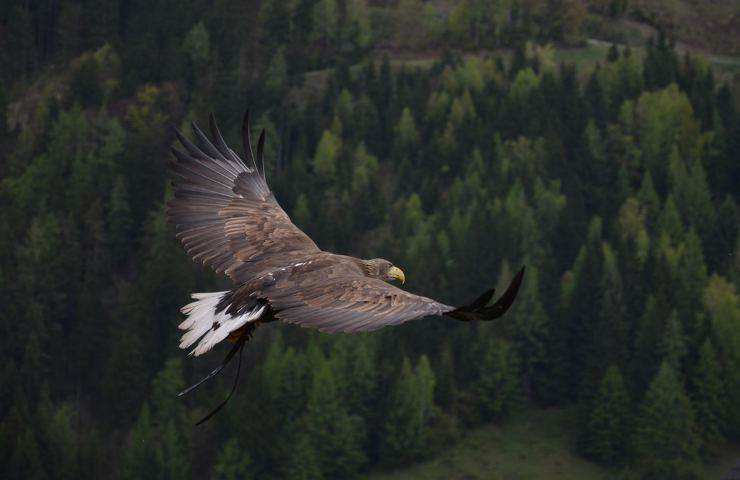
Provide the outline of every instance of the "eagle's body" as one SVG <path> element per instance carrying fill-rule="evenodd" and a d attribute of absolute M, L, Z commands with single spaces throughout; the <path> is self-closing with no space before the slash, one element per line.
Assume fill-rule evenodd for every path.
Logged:
<path fill-rule="evenodd" d="M 186 151 L 173 150 L 176 160 L 170 165 L 174 176 L 174 199 L 168 203 L 168 217 L 176 226 L 177 235 L 192 258 L 231 278 L 235 287 L 230 291 L 192 294 L 196 301 L 181 309 L 188 317 L 179 327 L 185 331 L 179 347 L 186 348 L 198 343 L 191 353 L 199 356 L 224 339 L 238 340 L 250 334 L 258 323 L 279 320 L 332 333 L 368 331 L 428 316 L 445 314 L 460 320 L 490 320 L 503 314 L 513 302 L 522 279 L 523 269 L 515 278 L 505 294 L 493 306 L 486 306 L 493 294 L 493 290 L 486 291 L 471 306 L 456 308 L 425 297 L 411 294 L 386 282 L 396 279 L 405 280 L 403 272 L 389 261 L 381 259 L 366 260 L 322 251 L 306 234 L 296 227 L 279 205 L 266 182 L 264 172 L 259 170 L 252 150 L 247 114 L 242 128 L 246 163 L 226 145 L 211 115 L 210 120 L 212 141 L 194 124 L 193 129 L 198 142 L 196 146 L 177 131 L 178 137 Z M 264 130 L 258 142 L 257 159 L 262 162 Z"/>

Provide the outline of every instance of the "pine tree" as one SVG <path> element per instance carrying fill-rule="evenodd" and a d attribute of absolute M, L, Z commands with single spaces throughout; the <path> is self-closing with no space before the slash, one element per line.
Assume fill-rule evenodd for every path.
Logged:
<path fill-rule="evenodd" d="M 9 480 L 20 480 L 24 479 L 35 480 L 43 480 L 49 478 L 44 468 L 40 451 L 34 430 L 31 426 L 27 426 L 20 434 L 17 438 L 8 464 L 6 468 L 9 474 Z"/>
<path fill-rule="evenodd" d="M 347 411 L 357 415 L 365 419 L 369 419 L 374 405 L 377 399 L 378 383 L 376 344 L 374 337 L 367 335 L 358 335 L 338 338 L 333 344 L 332 357 L 332 364 L 336 371 L 338 382 L 342 390 L 341 394 Z"/>
<path fill-rule="evenodd" d="M 306 434 L 316 453 L 316 460 L 322 474 L 328 478 L 348 478 L 357 474 L 367 460 L 362 449 L 365 433 L 361 417 L 348 413 L 340 395 L 341 388 L 329 362 L 325 360 L 314 365 L 313 380 L 303 421 Z"/>
<path fill-rule="evenodd" d="M 396 158 L 400 159 L 412 155 L 418 147 L 420 137 L 415 124 L 414 119 L 408 107 L 404 107 L 401 116 L 395 129 L 395 144 L 394 149 Z"/>
<path fill-rule="evenodd" d="M 663 362 L 668 363 L 675 373 L 681 372 L 682 361 L 687 353 L 687 340 L 681 323 L 675 310 L 669 316 L 663 331 L 659 347 Z"/>
<path fill-rule="evenodd" d="M 422 356 L 414 370 L 408 358 L 404 358 L 400 374 L 396 382 L 387 411 L 386 421 L 384 427 L 385 432 L 381 449 L 381 460 L 388 465 L 400 465 L 422 458 L 428 453 L 427 448 L 429 440 L 429 427 L 434 417 L 436 408 L 433 402 L 435 378 L 426 356 Z"/>
<path fill-rule="evenodd" d="M 115 286 L 115 302 L 105 307 L 111 312 L 107 335 L 109 339 L 103 374 L 99 381 L 103 402 L 110 407 L 106 409 L 107 419 L 114 426 L 130 425 L 135 419 L 148 392 L 145 356 L 146 352 L 141 336 L 145 329 L 147 318 L 142 311 L 139 289 L 125 281 L 118 281 Z"/>
<path fill-rule="evenodd" d="M 483 423 L 509 414 L 514 407 L 519 396 L 518 364 L 516 355 L 514 350 L 509 342 L 486 335 L 481 337 L 476 355 L 477 359 L 477 376 L 461 400 L 464 418 L 467 423 Z"/>
<path fill-rule="evenodd" d="M 740 404 L 740 298 L 737 294 L 735 285 L 715 274 L 710 277 L 708 285 L 704 292 L 704 303 L 711 319 L 711 335 L 723 373 L 723 387 L 727 398 L 724 410 L 727 416 L 724 425 L 724 430 L 729 438 L 740 438 L 740 411 L 733 406 Z"/>
<path fill-rule="evenodd" d="M 681 216 L 676 206 L 673 196 L 669 195 L 666 200 L 657 222 L 657 232 L 662 235 L 666 235 L 667 237 L 673 245 L 677 245 L 683 240 L 685 229 Z"/>
<path fill-rule="evenodd" d="M 321 178 L 325 180 L 333 180 L 337 171 L 337 160 L 341 147 L 342 143 L 341 139 L 335 136 L 332 132 L 325 130 L 323 133 L 316 150 L 313 161 L 314 172 Z"/>
<path fill-rule="evenodd" d="M 627 359 L 628 331 L 624 299 L 624 289 L 622 279 L 618 267 L 618 262 L 615 254 L 608 244 L 604 244 L 604 270 L 600 285 L 602 292 L 601 302 L 599 312 L 599 318 L 600 326 L 598 335 L 604 340 L 604 348 L 599 350 L 606 361 L 605 365 L 624 366 Z"/>
<path fill-rule="evenodd" d="M 592 356 L 595 324 L 592 319 L 595 312 L 599 311 L 600 291 L 595 288 L 603 274 L 603 253 L 601 235 L 603 222 L 597 217 L 590 222 L 586 242 L 579 252 L 572 269 L 564 278 L 562 289 L 562 309 L 561 324 L 554 327 L 557 333 L 555 358 L 553 360 L 561 387 L 566 389 L 564 393 L 567 398 L 575 399 L 581 392 L 581 386 L 588 360 Z"/>
<path fill-rule="evenodd" d="M 641 205 L 645 210 L 646 217 L 645 220 L 647 228 L 652 231 L 657 223 L 661 210 L 660 199 L 656 193 L 653 181 L 649 171 L 646 171 L 643 177 L 639 192 L 638 191 L 637 198 Z"/>
<path fill-rule="evenodd" d="M 164 480 L 176 480 L 189 477 L 189 465 L 186 448 L 184 444 L 184 440 L 178 430 L 173 419 L 170 419 L 163 428 L 159 428 L 159 444 L 156 450 L 156 456 L 158 477 Z"/>
<path fill-rule="evenodd" d="M 292 453 L 285 466 L 285 477 L 289 480 L 320 480 L 327 478 L 322 470 L 318 460 L 316 449 L 316 445 L 312 442 L 310 437 L 304 430 L 295 432 L 291 441 L 291 449 Z"/>
<path fill-rule="evenodd" d="M 704 333 L 696 318 L 702 307 L 701 295 L 708 281 L 708 276 L 700 239 L 693 229 L 689 229 L 683 243 L 675 274 L 676 279 L 675 288 L 675 302 L 677 313 L 686 334 L 694 346 L 698 348 L 699 339 Z"/>
<path fill-rule="evenodd" d="M 152 420 L 153 424 L 160 428 L 169 428 L 171 421 L 176 421 L 178 426 L 184 419 L 184 407 L 177 395 L 185 386 L 183 375 L 183 362 L 180 356 L 167 359 L 163 366 L 152 382 L 152 389 L 150 397 L 152 409 Z"/>
<path fill-rule="evenodd" d="M 655 298 L 651 295 L 647 301 L 642 314 L 635 328 L 634 351 L 630 360 L 629 380 L 632 386 L 631 390 L 640 392 L 646 389 L 656 372 L 661 359 L 656 347 L 659 343 L 661 319 L 657 318 L 657 310 Z"/>
<path fill-rule="evenodd" d="M 119 175 L 114 181 L 108 208 L 107 217 L 108 234 L 107 237 L 112 259 L 115 264 L 119 265 L 125 260 L 133 242 L 131 212 L 128 201 L 128 196 L 124 178 Z"/>
<path fill-rule="evenodd" d="M 214 480 L 252 480 L 254 477 L 251 470 L 251 465 L 252 461 L 250 455 L 243 450 L 236 438 L 233 437 L 226 441 L 218 455 L 216 462 L 213 467 L 211 478 Z"/>
<path fill-rule="evenodd" d="M 721 438 L 721 428 L 723 421 L 723 402 L 725 401 L 720 366 L 716 353 L 711 341 L 706 339 L 699 350 L 699 358 L 692 370 L 691 382 L 692 386 L 692 401 L 696 414 L 696 423 L 698 432 L 706 446 Z"/>
<path fill-rule="evenodd" d="M 691 402 L 684 392 L 683 387 L 674 370 L 668 362 L 663 362 L 657 374 L 651 383 L 645 396 L 640 405 L 639 413 L 636 419 L 633 440 L 634 453 L 639 463 L 652 472 L 660 472 L 664 475 L 670 472 L 674 475 L 682 470 L 685 462 L 690 462 L 697 457 L 697 439 L 695 435 L 696 424 Z"/>
<path fill-rule="evenodd" d="M 47 397 L 40 402 L 39 413 L 44 448 L 46 458 L 45 462 L 49 472 L 53 472 L 53 477 L 62 480 L 72 480 L 80 477 L 81 472 L 78 463 L 80 456 L 79 450 L 81 446 L 78 440 L 78 435 L 73 426 L 74 414 L 70 405 L 64 404 L 57 407 L 53 406 Z"/>
<path fill-rule="evenodd" d="M 518 301 L 512 312 L 512 345 L 514 349 L 520 375 L 525 389 L 536 398 L 544 398 L 547 382 L 543 376 L 547 359 L 546 348 L 545 344 L 550 326 L 550 321 L 542 305 L 539 294 L 539 271 L 535 268 L 529 268 L 527 272 L 528 282 L 522 286 Z"/>
<path fill-rule="evenodd" d="M 739 237 L 740 229 L 738 218 L 740 218 L 740 211 L 737 206 L 735 201 L 731 196 L 727 195 L 718 210 L 717 217 L 712 233 L 705 243 L 706 251 L 706 259 L 709 270 L 724 273 L 729 270 L 732 256 L 727 253 L 732 252 Z"/>
<path fill-rule="evenodd" d="M 627 458 L 629 445 L 630 413 L 630 401 L 620 369 L 611 365 L 607 370 L 602 380 L 593 404 L 582 440 L 582 449 L 586 455 L 602 463 L 613 466 L 622 464 Z"/>
<path fill-rule="evenodd" d="M 130 432 L 122 458 L 121 478 L 125 480 L 146 479 L 152 479 L 156 478 L 156 453 L 154 449 L 154 432 L 151 422 L 150 409 L 146 403 L 142 408 L 139 416 L 134 426 Z"/>

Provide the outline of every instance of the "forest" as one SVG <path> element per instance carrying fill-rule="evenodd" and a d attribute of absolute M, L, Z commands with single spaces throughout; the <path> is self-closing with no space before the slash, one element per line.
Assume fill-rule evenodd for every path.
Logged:
<path fill-rule="evenodd" d="M 562 61 L 558 52 L 580 47 L 602 27 L 637 14 L 629 1 L 550 1 L 174 0 L 25 0 L 0 5 L 0 399 L 0 477 L 8 479 L 349 479 L 402 468 L 434 457 L 474 429 L 532 409 L 568 407 L 578 411 L 573 451 L 619 478 L 701 479 L 699 467 L 715 458 L 719 444 L 740 444 L 740 187 L 740 83 L 698 55 L 678 51 L 670 30 L 659 29 L 635 46 L 611 36 L 602 56 L 591 62 Z M 468 302 L 489 285 L 501 292 L 521 264 L 528 266 L 525 281 L 511 312 L 494 323 L 467 324 L 437 317 L 361 335 L 329 335 L 277 323 L 260 327 L 245 351 L 238 391 L 226 409 L 202 426 L 193 425 L 226 395 L 236 372 L 233 368 L 188 399 L 176 393 L 208 373 L 227 351 L 226 345 L 197 360 L 178 349 L 180 312 L 192 292 L 225 290 L 229 281 L 190 261 L 166 220 L 163 206 L 172 193 L 167 168 L 176 127 L 189 133 L 192 120 L 203 126 L 213 111 L 230 147 L 241 153 L 241 115 L 250 108 L 255 130 L 265 128 L 267 180 L 286 213 L 324 249 L 366 258 L 385 257 L 406 271 L 406 289 L 455 305 Z"/>

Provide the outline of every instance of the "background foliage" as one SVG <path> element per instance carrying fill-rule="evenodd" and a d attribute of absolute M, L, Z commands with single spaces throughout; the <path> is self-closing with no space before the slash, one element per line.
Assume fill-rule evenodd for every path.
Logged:
<path fill-rule="evenodd" d="M 476 425 L 504 421 L 513 411 L 558 405 L 578 408 L 578 454 L 638 478 L 690 478 L 723 440 L 740 440 L 740 262 L 738 258 L 740 124 L 731 76 L 702 59 L 682 52 L 662 30 L 639 45 L 613 45 L 588 62 L 585 41 L 591 36 L 620 41 L 618 26 L 650 23 L 692 37 L 638 2 L 421 1 L 307 0 L 79 1 L 11 2 L 0 7 L 0 303 L 0 476 L 11 479 L 78 478 L 349 478 L 371 470 L 394 468 L 434 456 Z M 165 174 L 174 125 L 182 127 L 214 110 L 229 141 L 238 148 L 240 116 L 248 106 L 266 131 L 269 181 L 290 216 L 325 249 L 362 256 L 390 258 L 408 272 L 408 288 L 453 304 L 467 301 L 485 285 L 504 286 L 521 263 L 529 270 L 515 307 L 500 324 L 460 325 L 438 318 L 366 335 L 333 337 L 278 324 L 259 329 L 246 354 L 240 393 L 224 412 L 199 429 L 192 426 L 228 388 L 228 374 L 189 400 L 178 399 L 176 392 L 211 369 L 216 358 L 192 360 L 177 349 L 179 310 L 191 292 L 224 288 L 226 282 L 189 262 L 164 219 L 163 204 L 170 194 Z"/>

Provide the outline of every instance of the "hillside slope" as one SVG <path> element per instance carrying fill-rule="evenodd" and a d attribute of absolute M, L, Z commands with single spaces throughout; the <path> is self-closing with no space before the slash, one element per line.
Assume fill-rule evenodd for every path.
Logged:
<path fill-rule="evenodd" d="M 574 453 L 574 434 L 576 427 L 576 410 L 554 408 L 530 410 L 520 413 L 502 425 L 492 424 L 467 432 L 461 441 L 434 459 L 402 469 L 369 475 L 366 480 L 414 480 L 418 479 L 441 480 L 554 479 L 590 480 L 623 478 L 628 477 L 628 472 L 606 469 L 584 459 Z M 700 478 L 718 479 L 740 462 L 740 445 L 725 445 L 718 452 L 716 458 L 696 467 Z"/>

